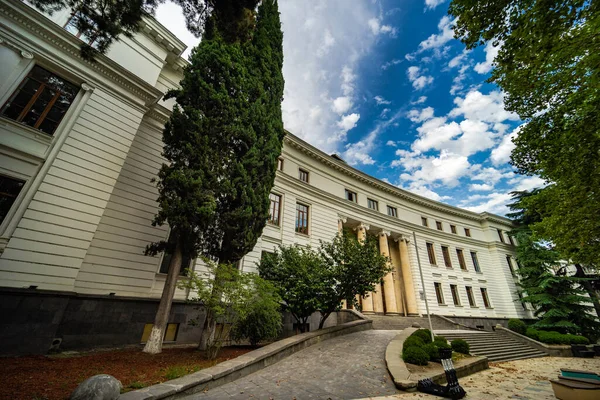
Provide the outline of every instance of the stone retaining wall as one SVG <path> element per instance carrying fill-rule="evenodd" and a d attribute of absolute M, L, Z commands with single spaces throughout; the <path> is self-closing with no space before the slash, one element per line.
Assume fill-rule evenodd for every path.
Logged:
<path fill-rule="evenodd" d="M 537 341 L 526 336 L 510 330 L 500 326 L 496 326 L 496 331 L 500 333 L 511 337 L 516 340 L 529 346 L 538 349 L 543 352 L 544 352 L 550 356 L 559 357 L 572 357 L 571 347 L 567 345 L 550 345 Z"/>

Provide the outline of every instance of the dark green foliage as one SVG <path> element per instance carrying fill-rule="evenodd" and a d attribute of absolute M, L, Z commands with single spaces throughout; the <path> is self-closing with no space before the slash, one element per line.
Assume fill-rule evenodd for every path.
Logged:
<path fill-rule="evenodd" d="M 539 332 L 541 332 L 537 330 L 532 328 L 527 328 L 526 331 L 525 335 L 528 337 L 537 341 L 539 341 Z"/>
<path fill-rule="evenodd" d="M 434 342 L 436 342 L 447 343 L 447 339 L 443 336 L 439 335 L 435 335 L 434 338 Z"/>
<path fill-rule="evenodd" d="M 520 334 L 525 335 L 527 329 L 527 325 L 522 321 L 518 319 L 509 319 L 508 324 L 508 328 L 513 331 Z"/>
<path fill-rule="evenodd" d="M 456 339 L 451 341 L 451 346 L 453 351 L 463 354 L 467 354 L 468 355 L 470 351 L 470 348 L 469 343 L 462 339 Z"/>
<path fill-rule="evenodd" d="M 404 361 L 411 364 L 420 365 L 427 365 L 429 360 L 429 356 L 427 352 L 421 347 L 417 347 L 413 346 L 403 351 L 402 357 Z"/>
<path fill-rule="evenodd" d="M 526 204 L 526 209 L 541 210 L 540 220 L 531 227 L 535 235 L 552 242 L 565 259 L 588 265 L 596 265 L 600 257 L 600 225 L 593 216 L 600 215 L 600 125 L 600 97 L 598 93 L 600 70 L 600 4 L 596 1 L 573 0 L 453 0 L 448 12 L 458 19 L 455 34 L 471 49 L 486 42 L 502 43 L 490 81 L 499 85 L 505 95 L 504 101 L 507 110 L 516 112 L 526 123 L 519 132 L 511 158 L 520 173 L 539 176 L 551 183 L 547 188 L 531 197 Z"/>
<path fill-rule="evenodd" d="M 573 344 L 589 344 L 589 340 L 584 336 L 569 334 L 561 334 L 560 332 L 552 331 L 536 331 L 532 329 L 528 329 L 528 333 L 527 336 L 535 340 L 537 340 L 543 343 L 550 344 L 564 345 Z"/>
<path fill-rule="evenodd" d="M 435 341 L 434 343 L 438 349 L 450 349 L 451 347 L 451 346 L 447 341 L 441 342 L 443 341 Z"/>
<path fill-rule="evenodd" d="M 425 344 L 425 343 L 420 337 L 411 335 L 404 341 L 403 346 L 403 352 L 409 348 L 412 347 L 417 347 L 422 348 Z"/>
<path fill-rule="evenodd" d="M 414 332 L 411 336 L 415 336 L 420 338 L 426 344 L 432 343 L 431 335 L 431 331 L 428 329 L 418 329 L 418 330 Z"/>
<path fill-rule="evenodd" d="M 436 361 L 440 359 L 439 352 L 439 347 L 437 347 L 435 343 L 428 343 L 421 348 L 428 354 L 430 362 L 431 361 Z"/>

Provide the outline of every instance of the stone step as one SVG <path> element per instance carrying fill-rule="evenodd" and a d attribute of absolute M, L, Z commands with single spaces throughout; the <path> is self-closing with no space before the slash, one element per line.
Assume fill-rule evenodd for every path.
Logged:
<path fill-rule="evenodd" d="M 489 357 L 488 356 L 489 361 L 498 362 L 503 362 L 523 359 L 534 358 L 538 358 L 547 356 L 547 354 L 539 352 L 540 353 L 520 354 L 509 354 L 501 356 Z"/>
<path fill-rule="evenodd" d="M 513 349 L 507 348 L 501 349 L 491 348 L 486 349 L 471 349 L 472 354 L 484 354 L 487 356 L 491 356 L 503 354 L 527 354 L 535 352 L 540 352 L 539 350 L 530 348 Z"/>

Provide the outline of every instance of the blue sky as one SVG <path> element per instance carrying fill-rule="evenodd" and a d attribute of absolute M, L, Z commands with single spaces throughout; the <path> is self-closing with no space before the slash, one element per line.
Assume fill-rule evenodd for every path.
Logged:
<path fill-rule="evenodd" d="M 453 38 L 452 20 L 447 14 L 448 0 L 324 0 L 318 1 L 280 0 L 281 19 L 284 32 L 284 74 L 286 85 L 282 107 L 285 128 L 324 151 L 338 154 L 351 165 L 377 178 L 426 197 L 479 212 L 506 213 L 511 190 L 538 187 L 543 183 L 538 177 L 517 176 L 508 162 L 512 146 L 511 137 L 517 135 L 521 123 L 517 116 L 504 110 L 502 93 L 495 85 L 487 83 L 497 49 L 487 46 L 466 52 L 463 44 Z M 157 10 L 157 18 L 191 47 L 199 40 L 186 33 L 178 7 L 168 3 Z"/>

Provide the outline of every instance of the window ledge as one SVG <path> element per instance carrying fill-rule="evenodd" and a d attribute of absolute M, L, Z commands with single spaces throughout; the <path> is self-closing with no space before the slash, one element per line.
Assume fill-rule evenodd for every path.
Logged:
<path fill-rule="evenodd" d="M 463 305 L 458 304 L 457 306 L 455 303 L 455 307 L 463 307 Z"/>
<path fill-rule="evenodd" d="M 480 307 L 476 306 L 470 306 L 470 308 L 478 309 Z"/>
<path fill-rule="evenodd" d="M 439 304 L 438 302 L 438 306 L 447 307 L 449 306 L 446 304 Z"/>
<path fill-rule="evenodd" d="M 278 224 L 276 224 L 269 222 L 268 221 L 266 226 L 269 227 L 274 228 L 280 230 L 281 228 L 282 227 Z"/>
<path fill-rule="evenodd" d="M 311 235 L 298 232 L 295 232 L 295 235 L 298 236 L 303 237 L 308 239 L 311 237 L 309 236 Z"/>
<path fill-rule="evenodd" d="M 495 308 L 493 307 L 484 307 L 487 309 L 492 310 Z"/>

